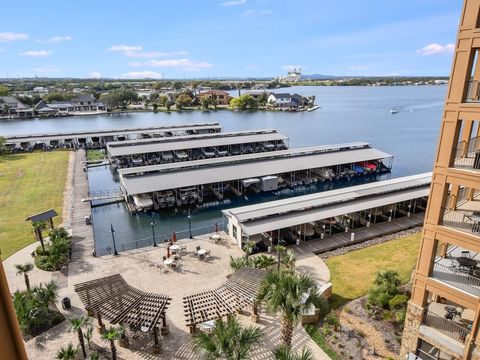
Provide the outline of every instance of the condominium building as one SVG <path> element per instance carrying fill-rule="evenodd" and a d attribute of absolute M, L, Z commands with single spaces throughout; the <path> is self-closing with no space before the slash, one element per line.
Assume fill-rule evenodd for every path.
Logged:
<path fill-rule="evenodd" d="M 418 261 L 416 266 L 411 298 L 408 305 L 400 358 L 429 360 L 438 359 L 480 359 L 479 317 L 480 313 L 480 228 L 480 78 L 480 23 L 479 18 L 480 0 L 465 0 L 463 6 L 455 49 L 451 74 L 434 166 L 433 176 Z"/>

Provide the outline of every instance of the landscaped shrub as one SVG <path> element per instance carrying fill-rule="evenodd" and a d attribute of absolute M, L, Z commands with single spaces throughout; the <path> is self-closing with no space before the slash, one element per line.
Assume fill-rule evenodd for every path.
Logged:
<path fill-rule="evenodd" d="M 400 284 L 401 284 L 398 273 L 395 271 L 390 270 L 386 270 L 378 273 L 374 282 L 374 288 L 369 292 L 368 297 L 368 303 L 387 309 L 389 308 L 389 301 L 397 295 L 400 294 Z"/>
<path fill-rule="evenodd" d="M 35 265 L 40 269 L 47 271 L 53 271 L 58 270 L 68 263 L 70 257 L 71 245 L 71 238 L 67 231 L 63 228 L 51 229 L 49 236 L 50 236 L 50 242 L 45 245 L 45 252 L 42 247 L 37 247 L 36 251 Z"/>
<path fill-rule="evenodd" d="M 315 308 L 319 310 L 321 318 L 322 317 L 323 317 L 328 314 L 328 313 L 330 310 L 330 305 L 326 299 L 322 297 L 320 297 L 315 303 Z"/>

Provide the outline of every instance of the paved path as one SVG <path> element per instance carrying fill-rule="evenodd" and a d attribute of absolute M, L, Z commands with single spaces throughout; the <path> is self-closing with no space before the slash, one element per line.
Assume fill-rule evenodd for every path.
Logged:
<path fill-rule="evenodd" d="M 91 215 L 91 209 L 90 202 L 81 202 L 81 198 L 87 198 L 89 189 L 87 174 L 84 170 L 84 162 L 86 159 L 86 155 L 84 150 L 77 150 L 75 154 L 73 181 L 74 186 L 73 191 L 73 198 L 72 217 L 71 221 L 72 227 L 72 262 L 87 257 L 91 257 L 94 248 L 93 225 L 85 225 L 85 217 Z"/>

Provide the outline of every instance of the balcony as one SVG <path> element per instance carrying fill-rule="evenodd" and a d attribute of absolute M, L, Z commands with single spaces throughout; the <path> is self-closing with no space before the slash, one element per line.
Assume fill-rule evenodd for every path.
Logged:
<path fill-rule="evenodd" d="M 422 322 L 423 328 L 420 332 L 438 342 L 446 345 L 453 350 L 462 353 L 463 346 L 467 337 L 470 332 L 471 321 L 463 319 L 463 313 L 467 310 L 450 305 L 432 302 L 428 305 Z M 432 328 L 435 331 L 430 331 Z M 427 329 L 425 327 L 431 328 Z"/>
<path fill-rule="evenodd" d="M 480 170 L 480 137 L 469 138 L 468 142 L 462 141 L 458 143 L 455 149 L 455 155 L 453 165 L 454 168 L 466 169 L 471 170 Z"/>
<path fill-rule="evenodd" d="M 446 258 L 437 257 L 434 262 L 431 277 L 436 280 L 468 293 L 474 296 L 480 297 L 480 268 L 478 270 L 474 267 L 461 266 L 457 259 L 463 256 L 470 258 L 472 263 L 475 264 L 480 256 L 471 252 L 467 252 L 463 249 L 452 245 L 449 250 Z"/>
<path fill-rule="evenodd" d="M 443 208 L 443 217 L 441 223 L 444 226 L 450 228 L 476 236 L 480 236 L 480 208 L 480 202 L 476 201 L 470 201 L 466 203 L 475 203 L 475 208 L 479 207 L 479 209 L 477 210 L 471 207 L 466 206 L 462 205 L 456 210 Z"/>
<path fill-rule="evenodd" d="M 480 82 L 475 80 L 472 80 L 467 82 L 467 92 L 465 98 L 465 102 L 468 103 L 479 103 L 480 101 Z"/>

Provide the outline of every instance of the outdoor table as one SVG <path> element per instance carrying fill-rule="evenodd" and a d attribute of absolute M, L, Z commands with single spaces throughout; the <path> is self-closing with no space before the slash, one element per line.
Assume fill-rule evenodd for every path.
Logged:
<path fill-rule="evenodd" d="M 211 239 L 215 242 L 217 242 L 221 240 L 221 239 L 220 235 L 216 234 L 215 234 L 211 236 Z"/>
<path fill-rule="evenodd" d="M 206 250 L 205 249 L 201 249 L 197 251 L 197 253 L 199 256 L 199 258 L 203 258 L 205 256 L 206 252 Z"/>
<path fill-rule="evenodd" d="M 180 246 L 175 244 L 176 245 L 172 245 L 169 247 L 173 254 L 174 253 L 178 253 L 180 250 Z"/>
<path fill-rule="evenodd" d="M 475 313 L 473 310 L 469 309 L 464 309 L 461 314 L 461 319 L 467 321 L 473 322 L 475 317 Z"/>
<path fill-rule="evenodd" d="M 174 262 L 174 260 L 170 258 L 167 259 L 163 261 L 164 265 L 168 266 L 170 267 Z"/>
<path fill-rule="evenodd" d="M 470 273 L 473 273 L 473 271 L 476 267 L 477 265 L 477 261 L 473 259 L 465 257 L 457 257 L 456 259 L 460 266 L 465 267 L 470 269 Z"/>
<path fill-rule="evenodd" d="M 203 331 L 210 331 L 214 329 L 215 327 L 215 321 L 211 320 L 200 324 L 199 327 L 200 330 Z"/>

